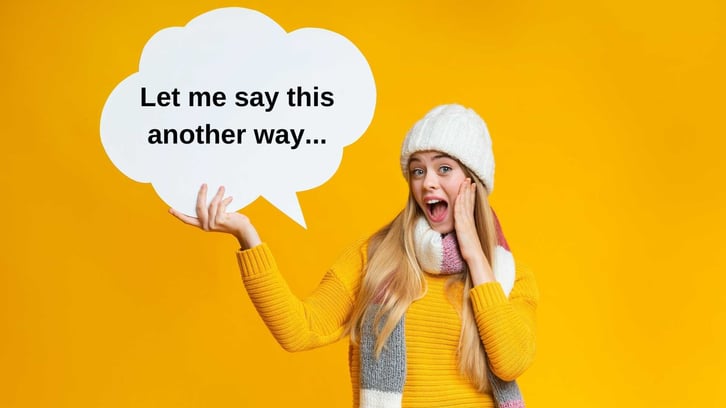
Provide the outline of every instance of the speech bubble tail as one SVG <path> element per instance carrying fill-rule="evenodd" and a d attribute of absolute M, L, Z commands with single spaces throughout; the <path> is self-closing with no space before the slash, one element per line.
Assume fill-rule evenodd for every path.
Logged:
<path fill-rule="evenodd" d="M 264 194 L 263 197 L 269 202 L 305 229 L 307 228 L 303 213 L 299 202 L 295 193 L 290 195 L 280 194 L 282 195 L 272 194 Z"/>

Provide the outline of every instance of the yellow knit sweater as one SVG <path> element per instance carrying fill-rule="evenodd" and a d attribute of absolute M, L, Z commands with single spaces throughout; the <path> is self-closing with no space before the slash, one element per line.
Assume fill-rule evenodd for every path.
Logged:
<path fill-rule="evenodd" d="M 268 246 L 264 244 L 237 253 L 244 284 L 255 307 L 275 338 L 286 351 L 306 350 L 335 342 L 342 337 L 359 287 L 361 271 L 365 268 L 367 250 L 366 242 L 352 246 L 330 269 L 312 294 L 301 300 L 291 293 L 279 270 Z M 455 306 L 447 298 L 444 287 L 448 277 L 426 274 L 428 289 L 425 296 L 412 304 L 406 314 L 405 332 L 407 355 L 407 373 L 402 402 L 403 408 L 429 407 L 495 407 L 491 394 L 478 392 L 458 373 L 456 353 L 461 325 Z M 513 289 L 507 300 L 499 283 L 495 282 L 476 286 L 470 293 L 478 327 L 494 373 L 503 380 L 514 380 L 529 367 L 533 359 L 535 347 L 535 312 L 538 299 L 538 293 L 533 274 L 519 267 Z M 350 350 L 350 374 L 353 387 L 354 407 L 359 406 L 359 348 L 351 343 Z"/>

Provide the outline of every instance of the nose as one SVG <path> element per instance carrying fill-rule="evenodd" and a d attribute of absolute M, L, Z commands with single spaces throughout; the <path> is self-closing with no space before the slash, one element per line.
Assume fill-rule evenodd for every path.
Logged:
<path fill-rule="evenodd" d="M 439 185 L 438 181 L 438 177 L 435 172 L 428 171 L 430 172 L 426 172 L 423 183 L 424 188 L 428 190 L 436 189 Z"/>

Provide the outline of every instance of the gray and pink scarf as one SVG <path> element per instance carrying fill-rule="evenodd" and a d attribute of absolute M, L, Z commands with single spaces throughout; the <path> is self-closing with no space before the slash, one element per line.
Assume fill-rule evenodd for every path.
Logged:
<path fill-rule="evenodd" d="M 370 305 L 361 327 L 360 350 L 360 408 L 392 408 L 401 406 L 402 396 L 406 375 L 405 314 L 400 320 L 388 338 L 378 358 L 375 357 L 375 335 L 373 320 L 380 305 Z M 425 218 L 421 217 L 417 222 L 415 228 L 415 248 L 418 261 L 424 271 L 433 274 L 451 274 L 463 272 L 465 268 L 465 263 L 461 256 L 455 234 L 451 233 L 442 235 L 431 229 Z M 507 297 L 513 288 L 515 275 L 514 260 L 504 237 L 498 220 L 495 215 L 498 242 L 493 261 L 493 271 L 496 279 L 501 285 Z M 498 378 L 487 366 L 487 374 L 493 396 L 498 408 L 524 408 L 524 403 L 516 381 L 505 381 Z"/>

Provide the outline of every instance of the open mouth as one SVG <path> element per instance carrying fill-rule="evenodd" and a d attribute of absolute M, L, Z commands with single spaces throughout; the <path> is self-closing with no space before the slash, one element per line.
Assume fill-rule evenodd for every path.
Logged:
<path fill-rule="evenodd" d="M 435 199 L 431 199 L 426 202 L 427 212 L 428 212 L 429 220 L 433 222 L 439 222 L 443 221 L 446 217 L 448 207 L 448 203 L 442 200 Z"/>

